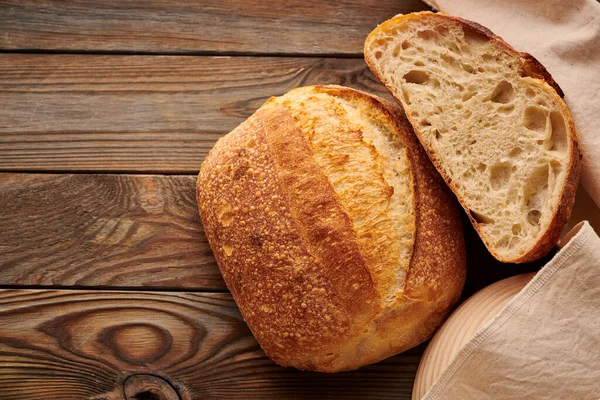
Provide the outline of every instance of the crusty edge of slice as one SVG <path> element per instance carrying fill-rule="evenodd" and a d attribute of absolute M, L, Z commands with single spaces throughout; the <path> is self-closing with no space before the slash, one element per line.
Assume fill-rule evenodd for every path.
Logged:
<path fill-rule="evenodd" d="M 465 201 L 460 195 L 456 186 L 442 168 L 442 164 L 435 156 L 425 143 L 422 137 L 422 133 L 418 128 L 418 124 L 414 123 L 410 115 L 406 115 L 414 129 L 415 133 L 433 164 L 457 198 L 486 247 L 495 258 L 502 262 L 521 263 L 533 261 L 547 254 L 559 240 L 563 228 L 570 216 L 573 206 L 581 169 L 581 156 L 574 123 L 567 107 L 563 100 L 564 94 L 559 86 L 541 63 L 530 54 L 517 51 L 500 37 L 487 28 L 477 23 L 442 13 L 434 13 L 425 11 L 404 15 L 398 15 L 383 23 L 373 30 L 366 39 L 364 49 L 365 60 L 368 66 L 378 80 L 382 82 L 400 106 L 404 109 L 403 103 L 400 97 L 396 95 L 394 85 L 387 81 L 377 69 L 375 60 L 371 57 L 367 47 L 373 37 L 381 31 L 405 18 L 418 18 L 424 15 L 436 15 L 449 21 L 457 22 L 485 36 L 498 45 L 503 47 L 516 57 L 522 59 L 521 71 L 527 76 L 544 81 L 555 90 L 559 98 L 559 102 L 568 127 L 568 135 L 571 145 L 571 154 L 564 185 L 560 193 L 560 198 L 551 218 L 550 222 L 544 232 L 530 249 L 519 257 L 513 258 L 501 257 L 485 239 L 479 225 L 471 215 Z"/>

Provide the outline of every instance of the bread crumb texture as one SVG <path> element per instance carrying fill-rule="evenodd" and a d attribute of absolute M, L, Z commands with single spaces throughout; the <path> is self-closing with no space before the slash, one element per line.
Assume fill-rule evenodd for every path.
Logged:
<path fill-rule="evenodd" d="M 243 124 L 218 141 L 202 165 L 198 179 L 197 196 L 202 222 L 224 278 L 249 326 L 266 353 L 278 363 L 298 368 L 331 372 L 354 368 L 379 360 L 425 340 L 453 299 L 444 298 L 441 304 L 406 299 L 404 291 L 415 244 L 417 214 L 413 190 L 413 176 L 403 137 L 392 115 L 373 97 L 345 88 L 328 86 L 296 89 L 284 96 L 271 99 Z M 385 329 L 399 332 L 409 328 L 411 333 L 372 342 L 379 321 L 386 321 L 394 312 L 396 324 Z M 431 321 L 418 328 L 411 328 L 425 317 Z M 418 319 L 413 308 L 421 311 Z"/>
<path fill-rule="evenodd" d="M 533 249 L 555 221 L 557 210 L 571 194 L 565 188 L 568 178 L 572 180 L 579 161 L 574 127 L 565 104 L 552 86 L 557 86 L 543 67 L 529 55 L 517 52 L 486 29 L 476 24 L 443 15 L 430 13 L 416 13 L 391 19 L 376 29 L 365 42 L 365 55 L 369 65 L 402 105 L 429 155 L 459 199 L 488 247 L 500 260 L 517 261 Z"/>

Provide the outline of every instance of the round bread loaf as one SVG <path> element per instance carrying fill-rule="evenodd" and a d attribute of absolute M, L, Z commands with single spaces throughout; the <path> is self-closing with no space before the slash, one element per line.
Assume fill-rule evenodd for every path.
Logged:
<path fill-rule="evenodd" d="M 268 356 L 281 365 L 326 372 L 355 369 L 405 350 L 427 340 L 460 296 L 465 276 L 465 253 L 461 222 L 456 202 L 420 146 L 404 116 L 396 105 L 368 94 L 340 86 L 316 86 L 295 89 L 282 97 L 272 98 L 247 120 L 216 143 L 201 167 L 197 185 L 197 199 L 204 228 L 225 281 L 251 330 Z"/>

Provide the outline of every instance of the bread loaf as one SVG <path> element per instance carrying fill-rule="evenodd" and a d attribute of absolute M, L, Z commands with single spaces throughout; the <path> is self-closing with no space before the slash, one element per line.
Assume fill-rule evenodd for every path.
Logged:
<path fill-rule="evenodd" d="M 465 253 L 460 219 L 454 199 L 418 144 L 408 123 L 396 105 L 355 90 L 337 86 L 317 86 L 296 89 L 281 97 L 271 99 L 246 121 L 216 143 L 201 167 L 197 183 L 197 199 L 203 226 L 225 281 L 251 330 L 266 353 L 277 363 L 302 369 L 329 372 L 354 369 L 382 359 L 421 343 L 429 337 L 459 297 L 465 277 Z"/>
<path fill-rule="evenodd" d="M 475 23 L 441 14 L 423 12 L 397 16 L 377 27 L 365 42 L 365 58 L 372 71 L 383 82 L 403 108 L 417 135 L 432 161 L 457 197 L 489 250 L 498 259 L 505 262 L 528 262 L 545 255 L 556 243 L 571 211 L 580 170 L 580 158 L 574 125 L 559 87 L 540 63 L 527 53 L 519 53 L 487 29 Z"/>

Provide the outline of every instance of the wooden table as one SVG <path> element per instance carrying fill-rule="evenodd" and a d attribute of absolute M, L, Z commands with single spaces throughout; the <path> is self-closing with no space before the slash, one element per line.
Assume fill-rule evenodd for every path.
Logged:
<path fill-rule="evenodd" d="M 413 380 L 424 345 L 357 371 L 330 375 L 280 368 L 265 356 L 248 330 L 222 280 L 198 217 L 194 192 L 195 176 L 203 159 L 216 140 L 254 112 L 269 97 L 303 85 L 337 83 L 388 96 L 361 59 L 363 41 L 376 24 L 396 14 L 427 9 L 419 0 L 282 1 L 278 2 L 205 0 L 58 1 L 13 0 L 0 3 L 0 399 L 82 399 L 329 398 L 410 398 Z M 537 269 L 545 261 L 523 266 L 500 265 L 490 257 L 469 225 L 465 227 L 469 251 L 469 272 L 465 295 L 505 276 Z"/>

